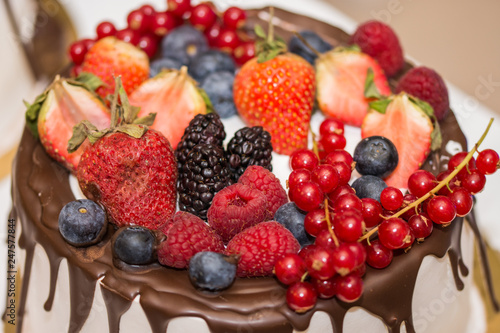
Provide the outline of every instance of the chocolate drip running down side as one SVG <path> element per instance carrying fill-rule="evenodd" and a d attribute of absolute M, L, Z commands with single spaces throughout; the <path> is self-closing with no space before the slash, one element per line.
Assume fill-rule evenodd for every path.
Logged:
<path fill-rule="evenodd" d="M 359 306 L 381 318 L 392 332 L 399 332 L 401 324 L 405 322 L 407 332 L 414 332 L 412 320 L 412 299 L 419 268 L 425 256 L 432 255 L 442 258 L 449 252 L 454 277 L 458 289 L 464 288 L 461 277 L 469 274 L 463 264 L 460 243 L 463 219 L 458 217 L 449 227 L 444 228 L 437 226 L 432 235 L 423 244 L 417 244 L 407 253 L 396 253 L 392 264 L 387 269 L 377 270 L 368 267 L 365 279 L 365 292 L 361 299 L 352 304 L 346 304 L 335 299 L 319 300 L 315 309 L 304 314 L 298 314 L 287 308 L 284 288 L 273 278 L 237 279 L 232 287 L 220 293 L 206 293 L 198 291 L 191 285 L 186 271 L 171 269 L 155 264 L 143 269 L 121 270 L 113 264 L 110 241 L 114 229 L 110 227 L 107 236 L 98 244 L 85 249 L 74 248 L 63 240 L 58 230 L 58 216 L 61 209 L 66 203 L 75 199 L 69 184 L 68 172 L 48 156 L 41 145 L 26 129 L 15 162 L 13 176 L 13 212 L 21 221 L 20 247 L 26 250 L 26 260 L 22 275 L 23 280 L 18 318 L 17 332 L 21 332 L 35 246 L 40 245 L 48 255 L 50 268 L 50 294 L 46 303 L 46 310 L 50 312 L 56 284 L 59 265 L 63 259 L 67 260 L 69 269 L 71 312 L 69 332 L 77 332 L 84 324 L 91 310 L 96 284 L 100 284 L 101 293 L 107 308 L 110 332 L 118 333 L 121 317 L 130 307 L 135 298 L 140 295 L 140 305 L 143 309 L 154 333 L 164 333 L 171 319 L 183 316 L 195 316 L 204 319 L 212 332 L 247 331 L 266 333 L 290 333 L 293 329 L 306 330 L 315 311 L 322 310 L 330 315 L 335 332 L 342 332 L 343 320 L 348 310 L 354 306 Z M 281 22 L 277 32 L 285 37 L 302 27 L 317 31 L 335 45 L 344 44 L 348 37 L 344 32 L 324 23 L 281 10 L 275 9 L 275 15 Z M 449 158 L 444 148 L 450 142 L 456 142 L 465 150 L 467 142 L 451 112 L 442 124 L 443 136 L 443 149 L 439 158 L 430 158 L 424 167 L 435 172 L 440 171 L 440 162 Z M 267 9 L 249 11 L 251 25 L 258 21 L 263 25 Z"/>

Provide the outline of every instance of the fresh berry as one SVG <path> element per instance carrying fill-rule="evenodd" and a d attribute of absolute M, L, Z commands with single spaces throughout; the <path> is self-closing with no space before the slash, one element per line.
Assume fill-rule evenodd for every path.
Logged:
<path fill-rule="evenodd" d="M 385 188 L 387 188 L 385 181 L 378 177 L 371 175 L 365 175 L 358 178 L 352 183 L 352 186 L 355 191 L 357 196 L 361 199 L 366 198 L 371 198 L 380 202 L 381 194 Z"/>
<path fill-rule="evenodd" d="M 333 247 L 329 247 L 317 246 L 308 253 L 308 255 L 304 258 L 307 269 L 310 276 L 317 279 L 324 280 L 328 279 L 334 276 L 336 272 L 334 265 L 334 258 Z"/>
<path fill-rule="evenodd" d="M 427 204 L 425 209 L 429 217 L 434 223 L 441 224 L 448 224 L 452 222 L 456 216 L 456 209 L 453 203 L 448 197 L 444 196 L 433 196 Z"/>
<path fill-rule="evenodd" d="M 335 278 L 326 279 L 328 280 L 321 280 L 312 278 L 311 281 L 317 293 L 319 298 L 325 299 L 329 299 L 335 296 L 336 293 L 335 288 L 333 283 L 334 279 Z"/>
<path fill-rule="evenodd" d="M 336 161 L 337 162 L 330 163 L 337 171 L 339 175 L 339 186 L 347 185 L 351 177 L 352 170 L 351 169 L 349 165 L 344 162 L 340 162 Z"/>
<path fill-rule="evenodd" d="M 409 192 L 419 198 L 423 196 L 432 190 L 437 184 L 436 178 L 433 174 L 428 171 L 424 170 L 419 170 L 413 173 L 412 173 L 408 180 L 407 185 Z"/>
<path fill-rule="evenodd" d="M 199 30 L 203 31 L 207 29 L 215 23 L 217 16 L 213 9 L 211 5 L 207 3 L 201 3 L 191 8 L 191 14 L 189 18 L 189 22 L 190 22 L 192 26 Z"/>
<path fill-rule="evenodd" d="M 474 195 L 482 191 L 486 183 L 486 178 L 484 174 L 477 169 L 471 169 L 462 177 L 461 182 L 461 186 L 468 190 L 472 195 Z"/>
<path fill-rule="evenodd" d="M 174 14 L 179 17 L 183 17 L 184 16 L 190 12 L 192 8 L 191 5 L 191 0 L 167 0 L 168 10 L 168 11 L 173 13 Z"/>
<path fill-rule="evenodd" d="M 229 167 L 228 162 L 221 147 L 211 144 L 198 144 L 192 148 L 186 158 L 185 164 L 183 164 L 179 170 L 179 179 L 177 187 L 179 194 L 179 208 L 183 211 L 187 211 L 206 220 L 206 215 L 215 194 L 224 188 L 232 184 L 232 180 Z"/>
<path fill-rule="evenodd" d="M 485 149 L 479 153 L 476 162 L 476 166 L 479 171 L 486 175 L 494 174 L 500 166 L 499 162 L 500 158 L 497 152 L 491 149 Z"/>
<path fill-rule="evenodd" d="M 290 157 L 290 166 L 292 170 L 301 169 L 306 169 L 311 171 L 317 167 L 319 163 L 319 159 L 315 153 L 309 149 L 303 148 L 304 149 L 299 149 L 293 152 Z"/>
<path fill-rule="evenodd" d="M 311 176 L 311 180 L 319 185 L 323 193 L 329 193 L 333 191 L 338 186 L 340 177 L 336 169 L 332 165 L 328 164 L 321 164 L 312 170 Z"/>
<path fill-rule="evenodd" d="M 120 76 L 122 80 L 125 91 L 129 94 L 133 91 L 144 81 L 148 78 L 149 72 L 149 63 L 148 56 L 141 50 L 114 37 L 106 37 L 96 42 L 92 48 L 88 51 L 82 66 L 82 71 L 91 73 L 97 76 L 103 81 L 105 85 L 98 88 L 96 92 L 105 99 L 108 94 L 113 94 L 115 87 L 114 78 Z"/>
<path fill-rule="evenodd" d="M 295 188 L 299 183 L 312 180 L 311 179 L 311 171 L 307 169 L 296 169 L 298 170 L 294 170 L 291 172 L 287 181 L 287 187 L 290 189 Z M 291 190 L 288 194 L 290 195 Z"/>
<path fill-rule="evenodd" d="M 423 66 L 419 66 L 411 69 L 400 79 L 396 87 L 396 93 L 399 93 L 403 91 L 413 96 L 430 104 L 434 110 L 434 114 L 438 120 L 444 120 L 450 109 L 448 91 L 445 82 L 438 73 L 431 69 Z"/>
<path fill-rule="evenodd" d="M 237 262 L 237 258 L 225 255 L 220 253 L 208 251 L 203 251 L 195 254 L 189 261 L 189 277 L 194 286 L 203 290 L 216 291 L 227 289 L 233 282 L 236 276 Z"/>
<path fill-rule="evenodd" d="M 70 244 L 78 247 L 92 245 L 100 241 L 106 232 L 107 222 L 106 214 L 102 208 L 93 201 L 85 199 L 70 202 L 64 206 L 59 214 L 58 223 L 60 232 L 63 238 Z"/>
<path fill-rule="evenodd" d="M 303 313 L 308 311 L 314 307 L 316 303 L 317 299 L 317 293 L 314 287 L 311 283 L 307 282 L 298 282 L 288 287 L 286 294 L 286 298 L 288 306 L 293 310 L 298 313 Z"/>
<path fill-rule="evenodd" d="M 345 194 L 355 194 L 355 191 L 351 186 L 347 185 L 340 185 L 332 192 L 328 194 L 329 205 L 330 204 L 335 203 L 338 199 L 339 198 Z"/>
<path fill-rule="evenodd" d="M 400 218 L 390 218 L 383 221 L 379 226 L 378 233 L 381 244 L 389 249 L 393 250 L 398 249 L 405 248 L 411 245 L 414 241 L 414 237 L 409 226 L 407 222 Z"/>
<path fill-rule="evenodd" d="M 232 90 L 233 91 L 234 76 L 233 72 L 223 71 L 218 72 L 214 72 L 207 75 L 200 84 L 201 89 L 203 89 L 209 98 L 215 111 L 219 114 L 221 118 L 228 118 L 237 114 L 237 111 L 234 103 Z"/>
<path fill-rule="evenodd" d="M 380 240 L 376 239 L 371 241 L 370 240 L 370 244 L 366 246 L 367 260 L 366 259 L 367 264 L 374 268 L 381 269 L 386 267 L 392 262 L 393 256 L 393 251 L 383 245 Z"/>
<path fill-rule="evenodd" d="M 448 194 L 448 198 L 452 201 L 456 208 L 457 216 L 462 217 L 468 214 L 472 210 L 473 204 L 473 197 L 469 191 L 462 187 L 455 187 L 452 192 Z"/>
<path fill-rule="evenodd" d="M 396 74 L 401 70 L 405 63 L 402 49 L 397 36 L 393 30 L 387 25 L 379 21 L 372 20 L 359 25 L 353 35 L 351 36 L 350 43 L 358 45 L 364 53 L 366 53 L 375 58 L 382 68 L 387 76 L 392 76 Z"/>
<path fill-rule="evenodd" d="M 207 213 L 208 224 L 219 234 L 226 243 L 234 237 L 238 233 L 249 227 L 253 226 L 265 220 L 267 211 L 267 204 L 265 195 L 260 191 L 243 184 L 236 183 L 225 188 L 218 192 L 213 198 L 212 203 Z"/>
<path fill-rule="evenodd" d="M 76 41 L 70 45 L 69 50 L 69 55 L 72 61 L 75 65 L 79 65 L 83 63 L 86 54 L 88 50 L 85 44 L 80 40 Z"/>
<path fill-rule="evenodd" d="M 150 230 L 144 227 L 136 226 L 128 226 L 119 229 L 113 236 L 112 243 L 112 251 L 114 256 L 118 259 L 130 265 L 142 265 L 152 263 L 156 258 L 156 254 L 155 250 L 156 246 L 156 237 Z"/>
<path fill-rule="evenodd" d="M 276 212 L 274 216 L 274 220 L 280 223 L 288 229 L 294 236 L 299 242 L 302 247 L 312 243 L 312 239 L 311 238 L 306 231 L 305 226 L 305 218 L 306 216 L 303 211 L 299 210 L 294 202 L 289 202 L 282 205 Z"/>
<path fill-rule="evenodd" d="M 413 234 L 417 240 L 422 240 L 427 237 L 432 233 L 433 229 L 433 224 L 429 217 L 425 214 L 415 214 L 408 220 L 408 224 Z"/>
<path fill-rule="evenodd" d="M 120 30 L 116 32 L 115 36 L 117 39 L 135 46 L 139 43 L 140 33 L 137 31 L 129 28 L 125 28 Z"/>
<path fill-rule="evenodd" d="M 99 23 L 96 28 L 97 39 L 101 39 L 110 36 L 115 36 L 115 35 L 117 31 L 113 23 L 112 23 L 108 21 L 104 21 L 100 23 Z"/>
<path fill-rule="evenodd" d="M 108 110 L 95 94 L 82 86 L 72 81 L 56 77 L 54 81 L 44 93 L 37 97 L 34 103 L 27 108 L 26 115 L 27 123 L 32 132 L 40 138 L 40 142 L 51 157 L 63 165 L 71 171 L 75 172 L 83 152 L 89 144 L 86 141 L 77 151 L 69 153 L 67 149 L 68 141 L 71 137 L 73 133 L 73 127 L 82 120 L 86 119 L 91 122 L 99 129 L 103 129 L 109 126 L 110 118 Z"/>
<path fill-rule="evenodd" d="M 146 116 L 151 113 L 156 113 L 156 118 L 151 128 L 158 130 L 169 140 L 174 150 L 180 141 L 184 131 L 195 115 L 209 112 L 202 93 L 198 89 L 195 81 L 191 79 L 187 73 L 187 68 L 184 67 L 179 70 L 162 71 L 158 75 L 143 82 L 130 96 L 130 103 L 134 106 L 141 107 L 137 117 Z"/>
<path fill-rule="evenodd" d="M 167 58 L 158 58 L 160 59 L 153 60 L 150 65 L 149 77 L 151 78 L 154 77 L 164 70 L 171 70 L 173 69 L 180 70 L 182 66 L 182 63 L 175 59 Z"/>
<path fill-rule="evenodd" d="M 206 38 L 200 31 L 189 25 L 182 25 L 170 31 L 162 41 L 162 56 L 179 60 L 184 65 L 188 65 L 196 56 L 205 52 L 208 50 L 208 44 Z"/>
<path fill-rule="evenodd" d="M 336 275 L 333 282 L 336 293 L 336 297 L 340 300 L 344 302 L 349 303 L 354 302 L 360 298 L 363 292 L 363 280 L 357 275 L 353 273 L 345 276 Z"/>
<path fill-rule="evenodd" d="M 216 43 L 216 47 L 225 52 L 228 54 L 232 54 L 236 48 L 240 45 L 241 41 L 239 37 L 237 32 L 231 29 L 226 29 L 222 28 L 217 38 Z"/>
<path fill-rule="evenodd" d="M 196 253 L 204 251 L 209 251 L 221 253 L 225 250 L 221 237 L 208 225 L 198 217 L 186 212 L 177 212 L 173 217 L 173 224 L 169 229 L 165 239 L 158 247 L 158 260 L 163 265 L 178 268 L 184 268 L 188 267 L 189 261 Z"/>
<path fill-rule="evenodd" d="M 447 185 L 441 188 L 437 193 L 441 195 L 447 195 L 452 192 L 454 188 L 460 185 L 460 183 L 457 178 L 456 176 L 449 181 Z M 436 181 L 440 182 L 447 178 L 452 172 L 452 170 L 446 170 L 441 172 L 436 176 Z"/>
<path fill-rule="evenodd" d="M 258 165 L 271 171 L 272 171 L 272 152 L 271 137 L 269 133 L 259 126 L 254 127 L 243 127 L 236 132 L 227 145 L 226 153 L 234 180 L 237 181 L 249 165 Z"/>
<path fill-rule="evenodd" d="M 400 189 L 392 187 L 386 187 L 382 192 L 380 196 L 380 201 L 384 209 L 391 211 L 393 211 L 397 210 L 402 206 L 404 199 L 403 193 L 402 193 Z"/>
<path fill-rule="evenodd" d="M 238 7 L 230 7 L 225 10 L 222 17 L 224 25 L 231 29 L 235 30 L 241 28 L 245 25 L 246 17 L 246 12 L 242 9 Z"/>
<path fill-rule="evenodd" d="M 293 253 L 289 253 L 278 259 L 274 268 L 274 273 L 280 282 L 284 283 L 285 285 L 289 285 L 300 281 L 302 277 L 306 271 L 306 266 L 303 259 L 297 254 Z"/>
<path fill-rule="evenodd" d="M 248 41 L 240 43 L 234 50 L 233 53 L 233 57 L 236 63 L 241 66 L 251 59 L 255 56 L 255 42 L 253 41 Z"/>
<path fill-rule="evenodd" d="M 323 193 L 317 183 L 310 181 L 306 181 L 298 184 L 294 187 L 290 189 L 290 197 L 296 204 L 298 208 L 304 211 L 311 211 L 319 207 L 323 200 Z"/>
<path fill-rule="evenodd" d="M 150 26 L 150 29 L 153 34 L 159 37 L 163 37 L 169 33 L 179 25 L 179 21 L 177 17 L 175 17 L 172 13 L 168 12 L 157 12 L 153 15 Z"/>
<path fill-rule="evenodd" d="M 326 155 L 322 161 L 322 163 L 328 164 L 332 164 L 336 162 L 342 162 L 349 166 L 353 165 L 354 160 L 350 153 L 345 150 L 341 149 L 337 149 L 332 151 Z"/>
<path fill-rule="evenodd" d="M 468 153 L 466 152 L 460 152 L 458 153 L 457 153 L 451 157 L 448 163 L 448 170 L 450 171 L 454 171 L 464 160 L 467 157 Z M 468 170 L 474 169 L 476 166 L 475 159 L 471 158 L 467 163 L 465 167 L 460 170 L 457 175 L 457 178 L 460 179 L 468 173 Z"/>
<path fill-rule="evenodd" d="M 334 239 L 332 235 L 331 229 L 327 228 L 320 230 L 315 239 L 314 245 L 318 247 L 322 247 L 326 249 L 333 249 L 337 247 L 336 241 Z"/>
<path fill-rule="evenodd" d="M 370 110 L 363 122 L 361 129 L 363 138 L 378 135 L 384 136 L 394 144 L 397 150 L 399 157 L 399 162 L 394 171 L 385 180 L 388 185 L 400 188 L 405 188 L 409 177 L 412 173 L 418 170 L 429 154 L 431 149 L 431 134 L 434 130 L 433 125 L 428 115 L 410 98 L 405 94 L 401 94 L 394 97 L 390 102 L 385 110 L 385 115 L 375 110 Z"/>
<path fill-rule="evenodd" d="M 153 58 L 155 55 L 158 49 L 158 40 L 156 36 L 150 33 L 146 33 L 141 36 L 140 37 L 136 46 L 145 52 L 149 58 Z"/>
<path fill-rule="evenodd" d="M 321 137 L 319 141 L 323 149 L 327 154 L 334 151 L 335 150 L 341 150 L 345 148 L 346 144 L 346 139 L 344 135 L 342 134 L 333 133 L 329 133 Z"/>
<path fill-rule="evenodd" d="M 326 218 L 326 213 L 324 208 L 318 208 L 307 213 L 303 222 L 305 230 L 308 234 L 316 238 L 320 232 L 328 228 L 328 224 Z M 330 221 L 333 221 L 333 217 L 330 213 Z"/>
<path fill-rule="evenodd" d="M 362 207 L 362 211 L 363 219 L 367 228 L 373 227 L 379 224 L 382 220 L 381 215 L 383 211 L 381 204 L 376 200 L 372 198 L 363 198 L 362 201 L 363 206 Z"/>
<path fill-rule="evenodd" d="M 292 36 L 288 43 L 289 51 L 302 57 L 306 60 L 313 65 L 317 57 L 316 53 L 307 46 L 296 36 Z M 309 45 L 314 48 L 317 52 L 322 53 L 329 51 L 333 48 L 331 44 L 327 42 L 316 33 L 315 31 L 305 30 L 300 32 L 301 37 L 304 38 Z"/>
<path fill-rule="evenodd" d="M 246 123 L 252 126 L 261 126 L 271 134 L 274 152 L 289 155 L 297 149 L 306 148 L 309 129 L 309 123 L 314 102 L 315 90 L 315 79 L 314 68 L 302 58 L 296 55 L 286 52 L 281 43 L 269 40 L 264 44 L 260 43 L 260 47 L 256 57 L 245 63 L 237 74 L 234 83 L 234 96 L 235 104 L 240 115 Z M 261 52 L 265 50 L 270 52 Z"/>
<path fill-rule="evenodd" d="M 332 248 L 332 256 L 333 258 L 332 263 L 335 270 L 339 275 L 345 276 L 353 271 L 360 263 L 358 263 L 357 259 L 355 254 L 347 243 L 342 243 L 337 247 Z"/>
<path fill-rule="evenodd" d="M 368 69 L 371 68 L 374 74 L 374 81 L 376 86 L 382 95 L 390 95 L 391 92 L 384 74 L 378 63 L 368 55 L 355 50 L 340 48 L 337 48 L 324 54 L 316 61 L 317 98 L 319 107 L 326 116 L 336 118 L 346 124 L 357 126 L 361 126 L 368 109 L 369 99 L 364 96 L 364 87 Z"/>
<path fill-rule="evenodd" d="M 267 219 L 272 219 L 279 207 L 288 202 L 288 200 L 286 192 L 280 183 L 279 179 L 269 170 L 259 165 L 252 165 L 247 167 L 244 173 L 239 177 L 238 183 L 244 184 L 260 191 L 265 195 L 267 203 Z"/>
<path fill-rule="evenodd" d="M 327 117 L 321 123 L 319 129 L 320 136 L 324 136 L 328 134 L 334 133 L 344 135 L 344 123 L 338 120 L 338 119 Z"/>
<path fill-rule="evenodd" d="M 333 226 L 336 234 L 339 239 L 344 242 L 354 242 L 358 240 L 362 235 L 365 229 L 365 224 L 361 212 L 353 210 L 348 212 L 344 211 L 336 215 L 333 221 Z"/>
<path fill-rule="evenodd" d="M 212 49 L 193 58 L 190 64 L 189 68 L 189 72 L 192 77 L 200 83 L 208 74 L 216 72 L 225 71 L 229 72 L 234 73 L 236 67 L 234 61 L 230 56 L 223 52 L 215 49 Z"/>
<path fill-rule="evenodd" d="M 291 253 L 297 253 L 301 246 L 290 231 L 277 222 L 273 221 L 258 224 L 243 231 L 235 236 L 228 244 L 226 250 L 226 254 L 235 254 L 241 256 L 238 265 L 237 275 L 240 277 L 263 276 L 270 276 L 277 260 L 286 254 Z M 273 252 L 268 250 L 273 248 Z"/>
<path fill-rule="evenodd" d="M 354 151 L 353 159 L 356 163 L 356 170 L 362 175 L 371 175 L 383 178 L 388 177 L 394 170 L 397 167 L 399 159 L 398 151 L 396 147 L 388 138 L 381 136 L 370 136 L 362 139 L 357 145 Z"/>
<path fill-rule="evenodd" d="M 127 23 L 129 28 L 142 34 L 149 30 L 151 22 L 152 22 L 152 15 L 148 15 L 144 12 L 138 9 L 130 12 L 127 17 Z"/>

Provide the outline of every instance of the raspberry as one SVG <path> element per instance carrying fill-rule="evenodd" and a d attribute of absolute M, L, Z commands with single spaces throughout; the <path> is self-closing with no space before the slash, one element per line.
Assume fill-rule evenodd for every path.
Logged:
<path fill-rule="evenodd" d="M 270 221 L 258 224 L 243 231 L 235 236 L 228 244 L 226 250 L 226 254 L 233 254 L 240 255 L 240 260 L 238 264 L 237 276 L 242 277 L 269 276 L 271 275 L 277 260 L 286 254 L 291 253 L 297 253 L 301 247 L 290 231 L 276 221 Z"/>
<path fill-rule="evenodd" d="M 168 228 L 167 237 L 158 247 L 157 252 L 159 262 L 163 265 L 178 268 L 186 268 L 192 256 L 201 251 L 209 251 L 221 253 L 224 251 L 224 245 L 221 238 L 200 218 L 192 214 L 185 212 L 177 212 L 173 218 L 173 224 Z"/>
<path fill-rule="evenodd" d="M 372 20 L 360 25 L 350 39 L 350 44 L 357 44 L 361 49 L 365 53 L 376 59 L 388 77 L 393 76 L 402 68 L 405 62 L 402 49 L 397 36 L 389 26 L 379 21 Z"/>
<path fill-rule="evenodd" d="M 238 182 L 259 190 L 263 192 L 267 200 L 267 213 L 266 220 L 272 220 L 279 207 L 288 202 L 288 198 L 286 192 L 280 183 L 279 179 L 271 172 L 263 167 L 255 165 L 248 167 L 241 177 L 240 177 Z"/>
<path fill-rule="evenodd" d="M 228 242 L 235 235 L 245 229 L 264 221 L 266 216 L 267 210 L 266 198 L 263 192 L 245 185 L 237 183 L 229 186 L 218 192 L 214 197 L 212 204 L 208 210 L 207 215 L 209 225 L 221 236 L 224 242 Z"/>
<path fill-rule="evenodd" d="M 410 70 L 401 78 L 396 87 L 396 93 L 403 91 L 420 99 L 428 103 L 433 107 L 435 115 L 438 120 L 444 119 L 450 108 L 448 91 L 444 81 L 438 73 L 431 69 L 423 66 L 415 67 Z"/>

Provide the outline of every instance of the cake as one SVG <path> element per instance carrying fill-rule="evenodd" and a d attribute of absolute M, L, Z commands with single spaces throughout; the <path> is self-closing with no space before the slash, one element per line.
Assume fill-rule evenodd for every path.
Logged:
<path fill-rule="evenodd" d="M 407 253 L 398 253 L 389 267 L 379 270 L 368 267 L 364 281 L 364 294 L 357 302 L 345 303 L 335 299 L 319 300 L 314 309 L 302 314 L 296 313 L 287 306 L 285 298 L 286 289 L 274 277 L 238 278 L 229 289 L 219 292 L 203 292 L 193 287 L 185 270 L 167 268 L 156 263 L 140 268 L 114 265 L 110 242 L 114 229 L 111 224 L 104 239 L 96 245 L 85 248 L 75 248 L 62 240 L 57 224 L 59 213 L 65 204 L 80 195 L 75 180 L 65 168 L 49 157 L 38 140 L 26 129 L 23 135 L 13 168 L 13 201 L 12 218 L 19 223 L 16 233 L 20 250 L 17 264 L 20 293 L 17 303 L 16 332 L 169 332 L 361 332 L 471 332 L 481 325 L 481 311 L 474 307 L 477 296 L 471 275 L 474 242 L 484 249 L 484 245 L 473 216 L 466 221 L 459 217 L 448 227 L 436 226 L 431 236 L 421 244 L 417 244 Z M 302 27 L 311 28 L 320 34 L 334 46 L 347 43 L 349 36 L 342 30 L 316 20 L 276 8 L 275 15 L 281 20 L 276 32 L 285 38 L 290 37 L 292 31 Z M 431 154 L 423 167 L 435 173 L 445 169 L 447 160 L 458 150 L 468 150 L 465 138 L 452 112 L 441 123 L 443 142 L 440 154 Z M 275 173 L 285 182 L 288 176 L 288 157 L 275 155 L 273 161 Z M 250 25 L 264 20 L 268 9 L 248 10 Z M 224 121 L 228 137 L 238 128 L 245 125 L 235 116 Z M 347 134 L 348 140 L 359 140 L 359 131 L 351 128 Z M 317 128 L 323 116 L 316 112 L 311 122 L 313 128 Z M 407 63 L 404 72 L 412 66 Z"/>

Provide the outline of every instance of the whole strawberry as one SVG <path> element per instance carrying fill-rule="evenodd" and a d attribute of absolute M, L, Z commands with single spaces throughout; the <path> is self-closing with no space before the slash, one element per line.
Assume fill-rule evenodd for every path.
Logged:
<path fill-rule="evenodd" d="M 249 126 L 261 126 L 271 134 L 271 140 L 274 151 L 280 154 L 290 155 L 295 150 L 306 147 L 310 120 L 315 97 L 315 78 L 314 69 L 305 59 L 286 51 L 286 43 L 281 40 L 272 40 L 272 31 L 268 39 L 261 28 L 257 26 L 256 31 L 257 35 L 266 40 L 257 43 L 257 57 L 247 61 L 235 77 L 233 89 L 235 105 L 240 115 Z"/>
<path fill-rule="evenodd" d="M 300 245 L 289 230 L 279 223 L 275 221 L 263 222 L 244 230 L 235 236 L 228 244 L 226 250 L 226 254 L 240 255 L 237 271 L 238 277 L 266 276 L 270 276 L 277 260 L 288 253 L 296 253 L 300 250 Z"/>
<path fill-rule="evenodd" d="M 84 121 L 75 127 L 74 134 L 69 144 L 69 150 L 75 149 L 84 141 L 87 133 L 91 145 L 84 151 L 77 170 L 77 178 L 83 194 L 104 206 L 112 223 L 120 227 L 128 225 L 137 225 L 144 226 L 150 229 L 157 229 L 174 214 L 176 203 L 176 190 L 177 170 L 173 151 L 169 142 L 161 133 L 148 128 L 145 124 L 150 124 L 155 116 L 135 120 L 138 109 L 130 107 L 127 97 L 121 84 L 120 78 L 117 78 L 117 93 L 113 96 L 111 128 L 99 132 L 89 121 Z M 118 94 L 122 105 L 117 104 Z"/>
<path fill-rule="evenodd" d="M 105 83 L 96 91 L 103 99 L 114 92 L 114 77 L 121 76 L 125 91 L 129 94 L 133 91 L 144 81 L 148 78 L 149 72 L 149 58 L 143 51 L 131 44 L 110 36 L 99 40 L 88 50 L 81 68 L 81 72 L 89 72 L 99 77 Z"/>

